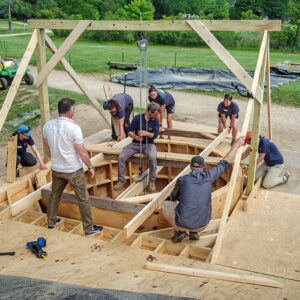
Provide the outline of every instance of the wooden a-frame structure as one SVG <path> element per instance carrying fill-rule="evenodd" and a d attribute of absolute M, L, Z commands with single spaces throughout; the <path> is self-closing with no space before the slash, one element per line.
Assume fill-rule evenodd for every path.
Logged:
<path fill-rule="evenodd" d="M 0 112 L 0 130 L 1 130 L 18 89 L 26 68 L 36 47 L 37 50 L 37 63 L 38 75 L 36 83 L 39 90 L 39 96 L 42 125 L 50 119 L 47 77 L 54 68 L 60 62 L 87 98 L 108 124 L 111 124 L 105 113 L 97 101 L 89 92 L 80 80 L 76 73 L 64 57 L 67 52 L 85 30 L 163 31 L 189 31 L 194 30 L 236 76 L 245 87 L 252 93 L 253 97 L 249 99 L 241 133 L 245 135 L 249 125 L 253 107 L 254 107 L 252 130 L 251 152 L 249 163 L 248 181 L 246 191 L 246 195 L 250 194 L 253 188 L 256 168 L 256 160 L 259 136 L 264 89 L 265 72 L 267 76 L 267 94 L 269 139 L 272 139 L 271 114 L 270 65 L 269 31 L 281 31 L 281 20 L 272 21 L 242 20 L 237 21 L 227 20 L 197 20 L 175 21 L 96 21 L 84 20 L 80 21 L 70 20 L 28 20 L 28 27 L 34 30 L 16 75 L 9 90 Z M 253 79 L 214 36 L 210 31 L 259 31 L 261 35 L 259 53 Z M 178 177 L 187 173 L 189 168 L 186 168 L 175 178 L 147 205 L 124 227 L 124 233 L 126 237 L 131 236 L 135 231 L 161 204 L 171 191 Z M 210 258 L 212 263 L 216 263 L 218 258 L 224 234 L 231 201 L 235 185 L 243 149 L 241 147 L 236 156 L 224 209 L 215 245 Z M 45 29 L 69 29 L 73 30 L 58 50 L 45 32 Z M 206 157 L 225 138 L 228 132 L 224 130 L 200 155 Z M 46 62 L 46 45 L 54 55 Z M 47 158 L 44 150 L 45 160 Z"/>

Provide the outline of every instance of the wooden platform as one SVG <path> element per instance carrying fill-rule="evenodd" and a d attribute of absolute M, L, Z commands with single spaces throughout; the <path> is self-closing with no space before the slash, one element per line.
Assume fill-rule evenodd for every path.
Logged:
<path fill-rule="evenodd" d="M 137 249 L 120 244 L 116 245 L 94 238 L 88 238 L 55 230 L 49 230 L 45 228 L 10 220 L 0 220 L 0 231 L 7 233 L 0 236 L 0 251 L 16 251 L 16 257 L 0 256 L 0 275 L 15 275 L 43 279 L 95 288 L 106 288 L 144 293 L 154 293 L 203 299 L 254 299 L 281 299 L 285 297 L 290 300 L 300 298 L 300 283 L 282 279 L 275 279 L 284 283 L 284 289 L 273 288 L 254 285 L 235 283 L 217 280 L 170 274 L 153 271 L 145 270 L 144 266 L 150 253 L 155 257 L 155 262 L 188 267 L 250 275 L 251 273 L 220 266 L 215 266 L 182 257 L 166 255 L 162 253 L 154 253 L 147 250 Z M 26 242 L 36 240 L 41 235 L 47 240 L 46 250 L 48 254 L 48 260 L 39 259 L 30 251 L 26 247 Z M 264 277 L 273 279 L 270 275 Z"/>
<path fill-rule="evenodd" d="M 217 263 L 223 265 L 280 276 L 300 281 L 300 229 L 299 225 L 300 217 L 300 195 L 273 192 L 261 189 L 258 196 L 249 207 L 247 212 L 243 211 L 243 200 L 239 202 L 231 216 L 227 226 L 224 240 L 218 262 Z"/>

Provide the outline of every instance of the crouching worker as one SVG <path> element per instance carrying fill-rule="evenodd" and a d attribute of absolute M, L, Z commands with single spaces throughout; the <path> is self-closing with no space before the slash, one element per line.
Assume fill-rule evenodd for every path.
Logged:
<path fill-rule="evenodd" d="M 148 192 L 155 192 L 156 190 L 155 183 L 156 179 L 157 157 L 157 152 L 156 147 L 154 143 L 155 138 L 158 136 L 159 128 L 159 124 L 158 117 L 161 111 L 160 106 L 155 103 L 151 103 L 147 105 L 147 110 L 145 114 L 136 115 L 130 125 L 128 134 L 133 140 L 133 142 L 127 146 L 123 148 L 123 150 L 119 156 L 118 173 L 118 183 L 114 186 L 114 190 L 119 190 L 126 184 L 125 173 L 126 161 L 132 156 L 137 153 L 140 153 L 140 148 L 147 157 L 150 171 L 149 174 L 149 183 Z"/>
<path fill-rule="evenodd" d="M 172 239 L 171 237 L 172 242 L 177 243 L 182 241 L 188 235 L 184 229 L 189 229 L 189 240 L 198 240 L 199 236 L 197 232 L 203 230 L 207 225 L 211 219 L 211 195 L 213 182 L 224 172 L 229 168 L 235 157 L 238 149 L 244 144 L 245 137 L 240 137 L 232 147 L 225 157 L 213 168 L 206 170 L 204 159 L 200 156 L 193 157 L 190 164 L 191 171 L 190 173 L 179 178 L 178 179 L 170 197 L 172 201 L 164 201 L 162 205 L 162 209 L 164 216 L 168 222 L 175 230 Z"/>
<path fill-rule="evenodd" d="M 15 132 L 14 132 L 11 137 L 10 139 L 12 142 L 17 134 L 17 157 L 16 166 L 17 168 L 20 163 L 22 167 L 30 167 L 36 165 L 38 160 L 41 169 L 47 169 L 47 167 L 42 160 L 40 155 L 37 149 L 33 139 L 31 136 L 32 134 L 32 130 L 24 124 L 19 126 Z M 35 156 L 34 157 L 31 153 L 27 152 L 27 149 L 28 145 L 32 147 L 31 148 Z"/>
<path fill-rule="evenodd" d="M 105 110 L 109 110 L 112 118 L 111 122 L 112 128 L 112 139 L 119 141 L 123 140 L 124 138 L 128 136 L 128 131 L 130 124 L 130 120 L 133 109 L 133 101 L 130 95 L 124 93 L 120 93 L 113 96 L 113 98 L 109 100 L 104 102 L 103 107 Z"/>
<path fill-rule="evenodd" d="M 267 189 L 271 188 L 278 185 L 286 182 L 290 175 L 287 171 L 283 176 L 280 175 L 284 167 L 284 161 L 282 156 L 276 145 L 265 138 L 260 136 L 259 141 L 258 151 L 259 155 L 257 161 L 257 165 L 258 165 L 255 176 L 255 182 L 261 176 L 263 176 L 262 186 Z M 250 145 L 251 143 L 252 131 L 247 131 L 246 138 L 245 142 Z M 248 147 L 246 151 L 242 154 L 242 159 L 246 158 L 250 153 L 250 147 Z"/>

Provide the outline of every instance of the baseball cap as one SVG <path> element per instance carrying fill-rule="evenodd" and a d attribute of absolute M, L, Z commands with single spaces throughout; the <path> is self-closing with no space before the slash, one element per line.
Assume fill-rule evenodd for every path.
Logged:
<path fill-rule="evenodd" d="M 203 157 L 199 156 L 194 156 L 191 160 L 191 166 L 194 167 L 200 167 L 200 168 L 204 167 L 205 164 L 204 159 Z"/>
<path fill-rule="evenodd" d="M 29 136 L 32 134 L 31 128 L 26 126 L 26 125 L 23 124 L 21 125 L 17 128 L 17 133 L 21 133 L 26 135 Z"/>

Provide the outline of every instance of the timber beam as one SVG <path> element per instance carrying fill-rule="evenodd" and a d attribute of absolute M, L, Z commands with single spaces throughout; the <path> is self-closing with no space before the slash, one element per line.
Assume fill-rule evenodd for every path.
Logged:
<path fill-rule="evenodd" d="M 115 21 L 91 21 L 91 25 L 87 27 L 87 30 L 101 30 L 105 31 L 107 30 L 111 31 L 115 30 L 120 31 L 193 31 L 185 20 L 180 21 L 172 20 L 142 21 L 127 21 L 117 20 Z M 280 31 L 282 22 L 279 20 L 200 20 L 211 31 L 262 31 L 266 30 L 271 31 Z M 74 29 L 80 21 L 78 20 L 56 20 L 32 19 L 27 22 L 29 28 L 37 28 L 41 29 L 45 28 L 50 29 Z"/>
<path fill-rule="evenodd" d="M 129 202 L 114 200 L 107 198 L 101 198 L 93 196 L 90 196 L 90 201 L 91 207 L 99 208 L 107 210 L 123 212 L 127 213 L 136 214 L 146 206 L 142 204 Z M 63 192 L 60 201 L 75 204 L 79 203 L 78 202 L 75 194 L 67 192 Z M 52 191 L 48 189 L 43 188 L 42 191 L 41 196 L 45 199 L 49 199 Z"/>
<path fill-rule="evenodd" d="M 198 131 L 190 131 L 175 129 L 172 128 L 172 129 L 163 128 L 163 131 L 159 134 L 162 135 L 175 136 L 193 138 L 203 138 L 211 140 L 213 140 L 217 137 L 215 135 L 208 133 L 202 133 Z"/>

